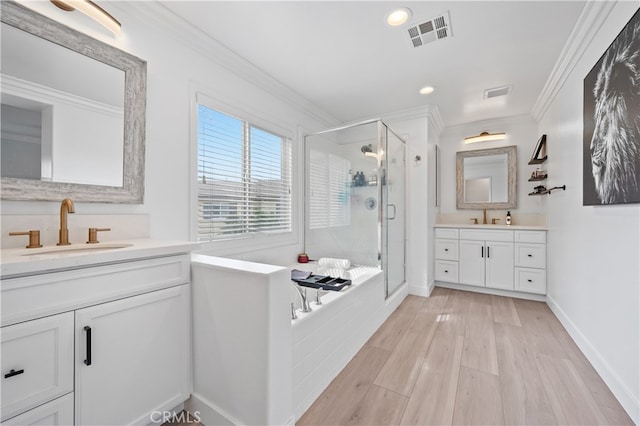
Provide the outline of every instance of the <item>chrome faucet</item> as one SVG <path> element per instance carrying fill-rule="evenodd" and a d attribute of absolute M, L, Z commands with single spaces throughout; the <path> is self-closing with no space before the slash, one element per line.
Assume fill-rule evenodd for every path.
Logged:
<path fill-rule="evenodd" d="M 311 312 L 312 310 L 309 304 L 307 297 L 307 288 L 301 286 L 294 281 L 292 281 L 292 282 L 297 290 L 300 298 L 302 310 L 303 313 Z"/>
<path fill-rule="evenodd" d="M 75 213 L 73 201 L 69 198 L 65 198 L 61 203 L 60 212 L 60 222 L 59 237 L 59 241 L 56 245 L 70 245 L 69 238 L 69 232 L 67 222 L 67 213 Z"/>

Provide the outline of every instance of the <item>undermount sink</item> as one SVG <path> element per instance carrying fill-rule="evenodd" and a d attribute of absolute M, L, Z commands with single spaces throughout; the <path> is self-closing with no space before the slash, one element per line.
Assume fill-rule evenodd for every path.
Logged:
<path fill-rule="evenodd" d="M 88 252 L 93 252 L 118 249 L 130 247 L 134 244 L 120 243 L 121 244 L 112 243 L 114 244 L 107 243 L 103 244 L 95 244 L 59 246 L 42 248 L 40 249 L 31 249 L 20 256 L 49 255 L 74 254 Z"/>

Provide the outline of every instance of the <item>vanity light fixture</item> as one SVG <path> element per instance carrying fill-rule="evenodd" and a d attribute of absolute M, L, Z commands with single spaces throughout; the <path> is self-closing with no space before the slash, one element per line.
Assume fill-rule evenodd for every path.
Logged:
<path fill-rule="evenodd" d="M 63 10 L 70 12 L 76 10 L 78 10 L 104 26 L 116 35 L 120 34 L 121 30 L 121 24 L 111 15 L 91 0 L 50 0 L 54 5 Z"/>
<path fill-rule="evenodd" d="M 411 9 L 404 7 L 400 8 L 397 8 L 390 12 L 386 17 L 386 23 L 390 26 L 400 26 L 407 22 L 411 18 L 412 14 Z"/>
<path fill-rule="evenodd" d="M 467 144 L 473 143 L 490 141 L 499 140 L 504 140 L 506 137 L 506 133 L 490 133 L 485 131 L 480 133 L 479 135 L 467 137 L 464 139 L 464 143 Z"/>

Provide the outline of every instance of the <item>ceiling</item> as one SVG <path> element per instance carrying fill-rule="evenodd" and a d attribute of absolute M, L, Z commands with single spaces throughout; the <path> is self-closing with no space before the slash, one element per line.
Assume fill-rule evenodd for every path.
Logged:
<path fill-rule="evenodd" d="M 437 106 L 445 126 L 449 126 L 494 118 L 530 113 L 578 18 L 585 1 L 447 1 L 410 1 L 404 2 L 350 1 L 162 1 L 166 7 L 341 122 L 347 122 L 404 111 L 424 109 L 428 105 Z M 448 11 L 453 36 L 414 48 L 406 28 Z M 412 17 L 403 27 L 389 27 L 384 20 L 386 14 L 399 5 L 412 9 Z M 484 89 L 511 85 L 510 95 L 484 100 Z M 436 91 L 429 95 L 419 95 L 418 90 L 425 85 L 436 86 Z"/>

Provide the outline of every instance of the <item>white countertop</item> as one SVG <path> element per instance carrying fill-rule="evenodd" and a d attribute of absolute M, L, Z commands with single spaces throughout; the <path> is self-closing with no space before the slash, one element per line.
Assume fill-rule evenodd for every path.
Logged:
<path fill-rule="evenodd" d="M 67 246 L 51 246 L 29 249 L 25 248 L 9 249 L 0 250 L 0 278 L 4 279 L 35 274 L 40 274 L 60 270 L 73 269 L 138 259 L 165 256 L 191 252 L 200 248 L 200 243 L 184 241 L 172 241 L 148 239 L 132 239 L 128 240 L 110 241 L 93 245 L 83 244 L 74 244 Z"/>
<path fill-rule="evenodd" d="M 497 225 L 487 224 L 435 224 L 434 227 L 439 228 L 454 228 L 477 229 L 486 229 L 509 230 L 534 230 L 545 231 L 549 230 L 547 226 L 527 225 L 503 225 L 495 224 Z"/>

